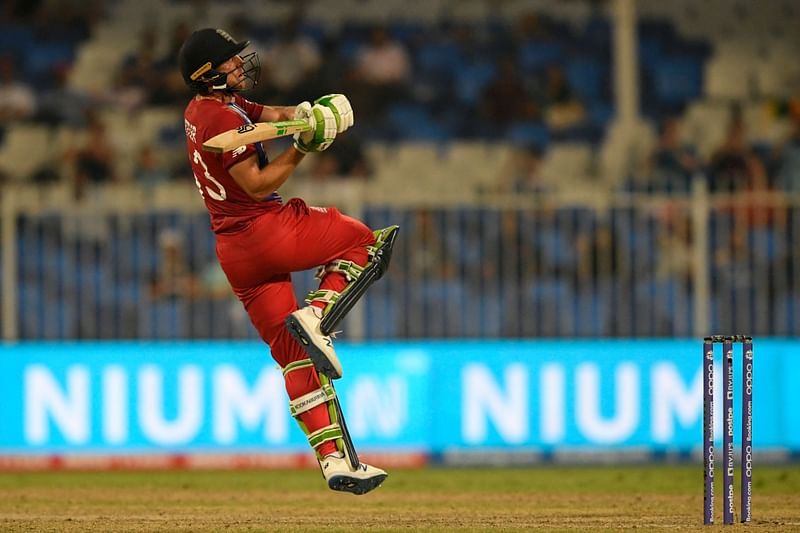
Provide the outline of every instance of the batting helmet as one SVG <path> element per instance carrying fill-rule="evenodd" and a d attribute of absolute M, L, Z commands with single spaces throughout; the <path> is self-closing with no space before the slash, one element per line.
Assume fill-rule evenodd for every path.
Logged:
<path fill-rule="evenodd" d="M 257 54 L 253 52 L 242 57 L 242 67 L 245 80 L 233 87 L 227 86 L 227 78 L 228 72 L 221 72 L 217 70 L 220 65 L 229 59 L 241 53 L 251 43 L 247 41 L 238 42 L 222 29 L 206 28 L 193 32 L 181 47 L 178 56 L 180 70 L 186 84 L 195 92 L 203 94 L 207 93 L 211 90 L 239 91 L 251 88 L 258 83 L 260 72 L 260 66 Z"/>

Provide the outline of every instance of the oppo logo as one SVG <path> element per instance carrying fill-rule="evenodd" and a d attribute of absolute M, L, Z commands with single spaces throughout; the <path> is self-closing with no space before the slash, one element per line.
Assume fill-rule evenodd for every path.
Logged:
<path fill-rule="evenodd" d="M 711 356 L 706 367 L 707 379 L 708 388 L 706 391 L 706 395 L 713 397 L 713 387 L 714 375 L 713 356 L 713 352 L 708 352 L 707 359 L 709 359 L 709 355 Z"/>
<path fill-rule="evenodd" d="M 749 360 L 745 366 L 745 384 L 746 394 L 752 395 L 753 368 L 752 361 L 752 352 L 747 352 L 751 355 L 747 359 Z"/>
<path fill-rule="evenodd" d="M 745 450 L 744 459 L 744 466 L 743 470 L 744 470 L 743 474 L 747 477 L 752 477 L 752 446 L 747 446 Z"/>
<path fill-rule="evenodd" d="M 713 444 L 708 446 L 707 451 L 708 460 L 707 473 L 708 476 L 713 476 L 714 470 L 714 448 Z"/>

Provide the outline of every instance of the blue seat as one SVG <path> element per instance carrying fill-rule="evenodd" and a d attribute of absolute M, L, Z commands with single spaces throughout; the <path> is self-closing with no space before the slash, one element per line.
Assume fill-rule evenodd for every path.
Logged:
<path fill-rule="evenodd" d="M 530 236 L 535 247 L 540 251 L 543 268 L 556 269 L 567 269 L 574 268 L 576 264 L 576 255 L 574 245 L 558 227 L 540 227 L 535 233 Z"/>
<path fill-rule="evenodd" d="M 638 47 L 639 58 L 643 66 L 646 68 L 660 61 L 663 56 L 664 52 L 663 50 L 664 46 L 661 38 L 653 35 L 640 34 L 639 38 Z"/>
<path fill-rule="evenodd" d="M 42 325 L 45 302 L 44 292 L 41 284 L 36 282 L 22 282 L 17 287 L 18 323 L 19 332 L 22 339 L 36 339 L 42 336 L 43 323 Z"/>
<path fill-rule="evenodd" d="M 599 287 L 591 287 L 584 290 L 576 290 L 574 301 L 574 330 L 572 334 L 581 337 L 600 337 L 608 335 L 608 327 L 610 319 L 613 315 L 607 291 Z"/>
<path fill-rule="evenodd" d="M 684 336 L 692 334 L 693 314 L 693 308 L 688 288 L 685 284 L 675 279 L 666 278 L 664 279 L 646 279 L 638 282 L 635 288 L 636 312 L 634 313 L 637 333 L 657 336 Z"/>
<path fill-rule="evenodd" d="M 145 319 L 140 322 L 140 337 L 155 339 L 182 339 L 187 337 L 188 325 L 185 301 L 174 299 L 152 300 L 146 307 Z"/>
<path fill-rule="evenodd" d="M 426 319 L 426 335 L 432 337 L 460 336 L 466 334 L 464 326 L 464 310 L 467 305 L 464 286 L 457 279 L 430 279 L 424 281 L 422 287 L 422 302 L 423 312 Z"/>
<path fill-rule="evenodd" d="M 523 325 L 523 334 L 550 337 L 573 334 L 575 329 L 573 309 L 574 293 L 569 283 L 565 281 L 546 278 L 541 278 L 528 283 L 527 287 L 522 292 L 527 301 L 522 303 L 527 321 L 534 321 Z"/>
<path fill-rule="evenodd" d="M 701 96 L 703 83 L 702 72 L 703 67 L 701 62 L 693 58 L 673 58 L 663 60 L 656 65 L 653 71 L 653 79 L 656 96 L 661 103 L 667 105 L 683 104 Z"/>
<path fill-rule="evenodd" d="M 396 21 L 392 21 L 388 28 L 389 35 L 395 40 L 410 48 L 416 43 L 414 42 L 425 35 L 427 28 L 422 24 L 412 21 L 404 21 L 400 22 Z"/>
<path fill-rule="evenodd" d="M 473 106 L 477 104 L 485 87 L 491 82 L 495 75 L 496 70 L 494 65 L 488 62 L 479 62 L 464 65 L 456 74 L 455 87 L 456 95 L 459 101 L 464 104 Z"/>
<path fill-rule="evenodd" d="M 67 65 L 72 63 L 74 59 L 74 49 L 70 46 L 60 43 L 39 43 L 25 50 L 25 58 L 24 65 L 26 78 L 30 80 L 45 83 L 49 83 L 52 79 L 52 71 L 55 66 L 60 65 Z"/>
<path fill-rule="evenodd" d="M 510 125 L 506 134 L 508 141 L 517 145 L 530 146 L 534 146 L 541 150 L 545 150 L 550 141 L 550 133 L 548 129 L 544 124 L 536 122 L 529 122 L 515 122 Z"/>
<path fill-rule="evenodd" d="M 598 62 L 584 59 L 569 62 L 566 66 L 566 76 L 569 84 L 578 96 L 585 100 L 590 101 L 598 100 L 606 96 L 608 85 L 608 81 L 605 77 L 606 75 L 603 68 Z"/>
<path fill-rule="evenodd" d="M 520 47 L 519 54 L 519 65 L 525 72 L 533 72 L 541 70 L 549 65 L 563 62 L 564 55 L 562 46 L 556 42 L 529 41 L 525 43 Z"/>
<path fill-rule="evenodd" d="M 389 123 L 394 134 L 401 139 L 415 139 L 424 141 L 441 142 L 450 138 L 450 133 L 444 124 L 434 120 L 430 114 L 423 106 L 407 104 L 392 106 L 388 113 Z"/>
<path fill-rule="evenodd" d="M 800 294 L 788 293 L 776 295 L 772 303 L 772 316 L 774 321 L 772 333 L 776 335 L 800 335 Z"/>
<path fill-rule="evenodd" d="M 783 242 L 771 227 L 754 227 L 749 230 L 748 235 L 748 249 L 753 251 L 754 255 L 758 258 L 767 261 L 771 261 L 775 260 L 785 253 L 786 249 L 784 240 Z"/>
<path fill-rule="evenodd" d="M 418 74 L 423 75 L 434 75 L 451 77 L 462 68 L 464 61 L 462 49 L 453 43 L 445 42 L 433 42 L 421 45 L 414 54 L 414 58 Z"/>
<path fill-rule="evenodd" d="M 302 24 L 300 31 L 302 35 L 314 41 L 315 43 L 320 44 L 325 40 L 325 28 L 318 24 L 312 24 L 307 21 Z"/>
<path fill-rule="evenodd" d="M 32 29 L 20 25 L 0 23 L 0 50 L 14 56 L 24 56 L 25 52 L 34 46 L 34 38 Z"/>
<path fill-rule="evenodd" d="M 397 319 L 397 306 L 393 296 L 388 289 L 390 288 L 387 283 L 374 285 L 366 294 L 364 302 L 366 318 L 366 328 L 365 337 L 370 340 L 377 339 L 389 339 L 398 336 Z"/>

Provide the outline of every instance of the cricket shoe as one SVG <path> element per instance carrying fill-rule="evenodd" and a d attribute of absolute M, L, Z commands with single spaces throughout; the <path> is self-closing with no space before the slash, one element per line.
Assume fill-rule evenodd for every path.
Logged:
<path fill-rule="evenodd" d="M 333 347 L 333 343 L 331 337 L 322 333 L 320 327 L 322 316 L 322 310 L 314 306 L 307 306 L 290 314 L 286 319 L 286 324 L 290 333 L 301 345 L 308 354 L 316 369 L 330 379 L 338 379 L 342 377 L 342 367 Z"/>
<path fill-rule="evenodd" d="M 345 458 L 334 455 L 328 455 L 319 462 L 324 477 L 330 489 L 336 491 L 349 492 L 358 495 L 365 494 L 380 486 L 388 476 L 386 472 L 378 468 L 362 463 L 354 472 L 350 468 L 349 462 Z"/>

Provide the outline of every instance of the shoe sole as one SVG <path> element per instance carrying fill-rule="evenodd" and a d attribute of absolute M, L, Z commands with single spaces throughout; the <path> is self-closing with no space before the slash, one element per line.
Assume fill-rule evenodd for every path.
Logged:
<path fill-rule="evenodd" d="M 329 488 L 335 491 L 348 492 L 357 495 L 363 495 L 379 487 L 388 476 L 388 474 L 383 474 L 365 479 L 360 479 L 344 475 L 338 475 L 331 477 L 328 481 Z"/>
<path fill-rule="evenodd" d="M 304 328 L 298 319 L 292 315 L 288 315 L 285 322 L 289 331 L 293 338 L 299 342 L 309 356 L 317 371 L 325 375 L 330 379 L 340 379 L 342 376 L 331 363 L 321 350 L 317 348 Z"/>

